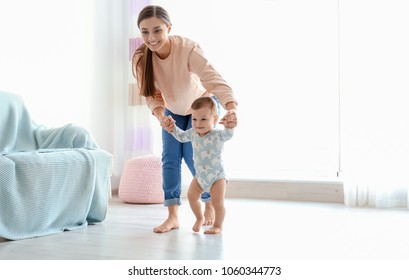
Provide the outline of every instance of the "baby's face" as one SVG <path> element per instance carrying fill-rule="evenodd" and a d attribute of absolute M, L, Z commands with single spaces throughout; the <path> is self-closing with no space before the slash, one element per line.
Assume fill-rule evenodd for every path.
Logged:
<path fill-rule="evenodd" d="M 214 126 L 217 121 L 217 116 L 214 116 L 211 111 L 210 108 L 204 107 L 199 109 L 192 111 L 192 126 L 195 131 L 201 136 L 205 135 L 212 130 Z"/>

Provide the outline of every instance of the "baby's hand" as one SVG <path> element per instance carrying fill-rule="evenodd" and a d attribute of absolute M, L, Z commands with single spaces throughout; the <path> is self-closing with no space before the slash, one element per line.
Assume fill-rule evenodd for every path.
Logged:
<path fill-rule="evenodd" d="M 161 127 L 170 133 L 173 132 L 175 125 L 175 121 L 171 116 L 167 116 L 163 118 L 162 119 L 160 123 Z"/>
<path fill-rule="evenodd" d="M 227 128 L 233 128 L 237 126 L 237 111 L 234 109 L 232 109 L 228 111 L 220 121 L 219 123 L 224 125 Z"/>

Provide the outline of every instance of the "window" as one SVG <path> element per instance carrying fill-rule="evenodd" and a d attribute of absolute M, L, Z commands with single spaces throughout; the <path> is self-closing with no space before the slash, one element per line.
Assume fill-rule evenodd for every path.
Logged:
<path fill-rule="evenodd" d="M 239 102 L 239 125 L 232 140 L 225 145 L 225 165 L 230 177 L 252 179 L 310 179 L 335 178 L 338 169 L 339 153 L 339 85 L 338 2 L 323 0 L 304 1 L 300 0 L 278 1 L 259 0 L 251 1 L 180 1 L 176 4 L 172 1 L 154 1 L 154 3 L 163 6 L 169 11 L 173 24 L 172 33 L 188 37 L 198 42 L 211 62 L 232 87 Z"/>

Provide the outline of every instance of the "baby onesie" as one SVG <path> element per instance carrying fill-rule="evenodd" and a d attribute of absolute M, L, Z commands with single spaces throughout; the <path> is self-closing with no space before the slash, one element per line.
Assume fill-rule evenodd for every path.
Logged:
<path fill-rule="evenodd" d="M 191 128 L 191 129 L 184 131 L 176 126 L 172 134 L 179 142 L 192 142 L 193 152 L 193 157 L 197 180 L 200 186 L 205 192 L 209 191 L 214 182 L 218 180 L 226 177 L 221 156 L 223 150 L 224 142 L 232 138 L 233 134 L 233 129 L 214 129 L 205 135 L 201 136 Z"/>

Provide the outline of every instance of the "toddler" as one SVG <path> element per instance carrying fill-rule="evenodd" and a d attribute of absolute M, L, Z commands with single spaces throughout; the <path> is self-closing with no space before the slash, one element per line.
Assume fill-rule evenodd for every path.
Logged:
<path fill-rule="evenodd" d="M 194 165 L 196 174 L 191 183 L 187 194 L 190 206 L 193 212 L 196 217 L 196 221 L 192 228 L 194 232 L 199 232 L 205 220 L 201 208 L 200 196 L 204 192 L 210 192 L 211 196 L 211 200 L 215 210 L 215 220 L 212 227 L 204 231 L 205 234 L 216 234 L 221 232 L 225 215 L 224 199 L 227 182 L 223 167 L 221 155 L 223 148 L 224 142 L 232 138 L 233 134 L 233 129 L 226 127 L 226 122 L 223 118 L 221 122 L 225 127 L 223 130 L 215 128 L 218 118 L 218 108 L 216 103 L 212 97 L 200 97 L 193 102 L 191 106 L 192 114 L 192 128 L 188 130 L 183 131 L 174 124 L 169 131 L 179 142 L 192 142 Z M 173 119 L 169 116 L 167 121 L 174 123 Z"/>

